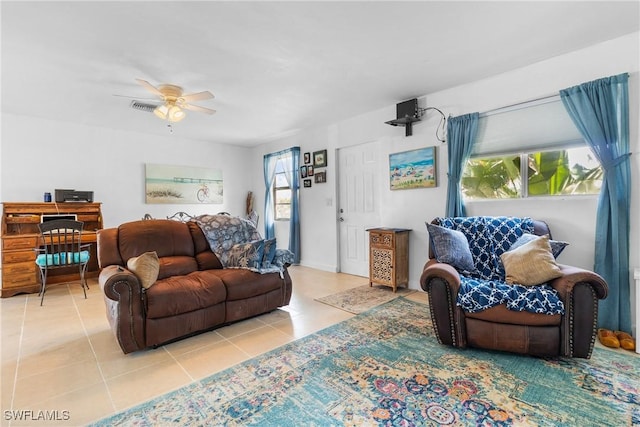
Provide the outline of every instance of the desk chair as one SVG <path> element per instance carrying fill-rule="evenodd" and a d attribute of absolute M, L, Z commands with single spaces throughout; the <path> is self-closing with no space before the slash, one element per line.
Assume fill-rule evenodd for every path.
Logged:
<path fill-rule="evenodd" d="M 90 245 L 81 243 L 81 236 L 84 223 L 80 221 L 61 219 L 41 223 L 38 225 L 41 235 L 41 247 L 36 249 L 38 253 L 35 261 L 40 270 L 41 282 L 41 287 L 40 294 L 42 307 L 46 286 L 47 277 L 49 270 L 72 267 L 77 266 L 79 270 L 82 289 L 86 300 L 86 290 L 88 286 L 85 279 L 85 272 L 90 256 L 88 249 Z"/>

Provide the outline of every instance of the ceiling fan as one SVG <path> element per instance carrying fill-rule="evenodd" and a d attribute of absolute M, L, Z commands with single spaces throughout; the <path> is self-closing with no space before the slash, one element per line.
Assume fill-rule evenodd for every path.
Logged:
<path fill-rule="evenodd" d="M 141 110 L 153 112 L 159 118 L 173 122 L 181 121 L 186 115 L 184 110 L 194 111 L 209 114 L 214 114 L 216 110 L 196 105 L 190 104 L 190 102 L 211 99 L 215 97 L 210 91 L 205 91 L 189 94 L 184 94 L 183 89 L 179 86 L 171 84 L 161 84 L 156 87 L 145 80 L 139 79 L 134 79 L 148 91 L 160 98 L 162 104 L 146 104 L 133 100 L 130 107 Z"/>

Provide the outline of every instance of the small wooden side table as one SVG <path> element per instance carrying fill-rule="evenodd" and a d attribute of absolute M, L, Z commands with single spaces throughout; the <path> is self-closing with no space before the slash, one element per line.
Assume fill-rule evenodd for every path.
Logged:
<path fill-rule="evenodd" d="M 393 292 L 396 292 L 398 286 L 403 285 L 408 287 L 409 275 L 409 235 L 410 229 L 396 228 L 372 228 L 367 230 L 370 236 L 369 243 L 369 269 L 370 287 L 374 283 L 388 286 L 393 288 Z"/>

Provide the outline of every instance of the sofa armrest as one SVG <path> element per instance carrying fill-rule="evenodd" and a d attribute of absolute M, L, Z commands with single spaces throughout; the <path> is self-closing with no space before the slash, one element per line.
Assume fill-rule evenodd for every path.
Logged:
<path fill-rule="evenodd" d="M 99 276 L 99 284 L 104 293 L 108 320 L 121 348 L 125 354 L 145 348 L 145 300 L 144 289 L 135 275 L 124 267 L 115 265 L 111 265 L 102 269 Z"/>
<path fill-rule="evenodd" d="M 430 259 L 425 265 L 420 280 L 421 287 L 428 293 L 431 316 L 437 339 L 440 343 L 457 347 L 466 347 L 466 335 L 463 327 L 464 323 L 464 313 L 456 306 L 457 296 L 460 286 L 460 276 L 456 269 L 448 264 L 438 262 L 434 259 Z"/>
<path fill-rule="evenodd" d="M 551 286 L 557 291 L 565 306 L 565 314 L 562 318 L 561 329 L 561 354 L 571 357 L 589 358 L 592 352 L 596 335 L 598 311 L 598 300 L 607 298 L 608 286 L 605 280 L 596 273 L 580 268 L 559 264 L 564 276 L 550 282 Z"/>

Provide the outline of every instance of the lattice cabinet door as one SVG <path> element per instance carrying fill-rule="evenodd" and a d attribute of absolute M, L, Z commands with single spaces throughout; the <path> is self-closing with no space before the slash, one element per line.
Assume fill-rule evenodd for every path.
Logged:
<path fill-rule="evenodd" d="M 408 287 L 408 243 L 409 229 L 387 228 L 376 228 L 367 230 L 370 234 L 369 267 L 370 287 L 375 283 L 392 287 L 394 292 L 396 291 L 398 286 L 404 285 Z"/>

